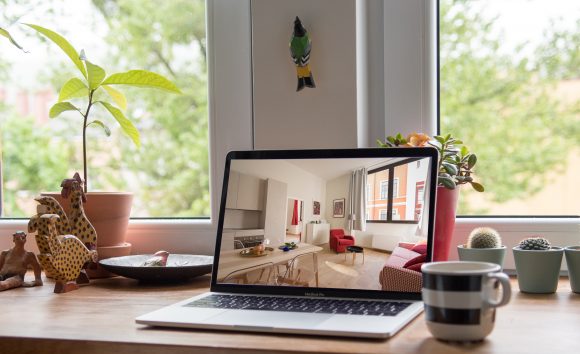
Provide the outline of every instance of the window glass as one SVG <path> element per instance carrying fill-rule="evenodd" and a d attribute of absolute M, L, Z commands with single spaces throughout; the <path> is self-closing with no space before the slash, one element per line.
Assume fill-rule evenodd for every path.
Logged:
<path fill-rule="evenodd" d="M 468 1 L 440 0 L 440 133 L 450 133 L 465 142 L 479 159 L 475 168 L 476 177 L 486 188 L 485 193 L 477 193 L 468 188 L 462 188 L 458 213 L 488 215 L 580 215 L 580 209 L 580 110 L 580 2 L 576 0 L 502 0 Z"/>
<path fill-rule="evenodd" d="M 205 22 L 205 2 L 201 0 L 154 1 L 150 0 L 75 0 L 53 1 L 25 0 L 0 0 L 0 27 L 6 28 L 29 53 L 22 52 L 0 37 L 0 139 L 3 180 L 3 217 L 25 217 L 34 213 L 36 204 L 32 198 L 42 191 L 57 191 L 63 178 L 71 178 L 74 172 L 82 170 L 82 121 L 77 112 L 66 112 L 49 122 L 49 109 L 57 101 L 58 93 L 65 81 L 77 74 L 76 68 L 57 46 L 20 23 L 38 24 L 61 34 L 79 51 L 83 48 L 88 60 L 106 69 L 107 74 L 135 69 L 143 69 L 160 73 L 177 84 L 183 94 L 177 95 L 150 89 L 116 87 L 127 96 L 128 106 L 125 114 L 133 120 L 141 135 L 141 148 L 137 149 L 105 110 L 95 107 L 91 117 L 104 121 L 111 129 L 111 137 L 105 136 L 102 129 L 90 127 L 88 132 L 89 190 L 130 191 L 134 193 L 133 217 L 189 217 L 210 215 L 209 198 L 207 79 Z"/>
<path fill-rule="evenodd" d="M 367 183 L 373 188 L 380 189 L 380 194 L 379 198 L 367 198 L 367 221 L 392 222 L 402 221 L 407 222 L 418 222 L 422 211 L 424 194 L 424 190 L 428 172 L 428 163 L 416 163 L 420 161 L 413 159 L 407 159 L 377 168 L 368 172 Z M 371 197 L 375 194 L 370 193 Z M 390 189 L 393 193 L 389 193 Z"/>

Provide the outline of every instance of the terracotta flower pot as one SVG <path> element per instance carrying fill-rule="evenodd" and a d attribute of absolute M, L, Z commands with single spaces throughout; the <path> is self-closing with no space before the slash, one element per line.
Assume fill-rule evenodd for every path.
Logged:
<path fill-rule="evenodd" d="M 437 192 L 435 214 L 434 242 L 433 257 L 433 261 L 446 261 L 448 260 L 455 222 L 457 205 L 459 196 L 459 187 L 451 190 L 441 186 L 437 186 Z"/>

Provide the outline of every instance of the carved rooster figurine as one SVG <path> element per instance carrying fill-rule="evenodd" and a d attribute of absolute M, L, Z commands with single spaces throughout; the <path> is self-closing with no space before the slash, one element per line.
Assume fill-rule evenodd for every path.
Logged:
<path fill-rule="evenodd" d="M 84 211 L 83 204 L 87 200 L 83 190 L 83 182 L 78 173 L 75 173 L 72 179 L 65 179 L 61 184 L 62 189 L 61 196 L 66 199 L 70 198 L 71 211 L 69 216 L 69 220 L 72 234 L 78 237 L 85 245 L 90 250 L 97 250 L 97 234 L 95 229 L 86 216 Z"/>
<path fill-rule="evenodd" d="M 37 223 L 38 234 L 47 238 L 50 253 L 43 253 L 39 254 L 38 258 L 43 268 L 50 269 L 53 273 L 56 283 L 54 293 L 62 293 L 77 289 L 78 287 L 77 281 L 85 264 L 91 261 L 96 262 L 97 258 L 97 253 L 93 250 L 89 250 L 76 236 L 70 235 L 59 236 L 57 231 L 56 224 L 59 216 L 55 214 L 47 214 L 39 216 Z"/>
<path fill-rule="evenodd" d="M 37 214 L 30 218 L 28 225 L 28 232 L 30 233 L 35 232 L 38 228 L 38 222 L 41 216 L 47 214 L 56 214 L 60 217 L 56 224 L 56 228 L 59 235 L 64 235 L 71 234 L 71 228 L 66 214 L 61 206 L 55 198 L 48 196 L 41 196 L 34 199 L 40 204 L 37 207 Z M 50 253 L 47 237 L 43 235 L 42 236 L 37 233 L 35 237 L 38 248 L 40 253 Z M 53 277 L 51 271 L 44 269 L 47 277 Z"/>

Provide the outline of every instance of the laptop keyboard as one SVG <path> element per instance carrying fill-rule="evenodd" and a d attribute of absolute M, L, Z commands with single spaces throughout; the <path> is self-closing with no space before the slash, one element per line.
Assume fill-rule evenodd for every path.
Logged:
<path fill-rule="evenodd" d="M 409 306 L 408 302 L 365 301 L 355 300 L 337 300 L 331 299 L 309 298 L 276 297 L 213 294 L 189 303 L 183 306 L 202 308 L 236 309 L 251 310 L 296 312 L 334 314 L 378 316 L 394 316 Z"/>

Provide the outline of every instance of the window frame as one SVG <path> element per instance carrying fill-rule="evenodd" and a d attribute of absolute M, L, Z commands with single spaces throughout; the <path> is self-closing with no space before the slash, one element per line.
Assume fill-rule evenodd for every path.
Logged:
<path fill-rule="evenodd" d="M 213 254 L 216 234 L 216 217 L 219 205 L 225 156 L 229 150 L 253 150 L 251 32 L 251 0 L 214 0 L 206 2 L 206 20 L 208 44 L 208 91 L 211 218 L 203 220 L 130 220 L 127 240 L 133 244 L 132 254 L 155 252 L 160 249 L 170 249 L 176 252 L 204 254 Z M 368 137 L 359 141 L 358 147 L 375 147 L 375 141 L 397 132 L 420 131 L 432 135 L 439 132 L 439 0 L 407 0 L 405 1 L 357 2 L 357 7 L 366 5 L 368 52 L 361 57 L 360 63 L 369 74 L 368 85 L 368 114 L 364 115 L 368 121 Z M 472 229 L 481 226 L 493 227 L 501 233 L 505 246 L 514 245 L 526 235 L 541 233 L 549 237 L 555 245 L 580 244 L 579 217 L 534 216 L 518 217 L 466 216 L 458 215 L 451 244 L 462 244 Z M 0 219 L 0 235 L 8 235 L 19 229 L 26 229 L 27 220 Z M 0 249 L 11 247 L 12 243 L 7 237 L 0 237 Z M 513 269 L 513 259 L 508 251 L 504 269 Z M 27 244 L 34 250 L 34 241 Z M 451 260 L 458 257 L 451 251 Z M 365 41 L 356 41 L 362 45 Z"/>
<path fill-rule="evenodd" d="M 377 200 L 388 200 L 389 198 L 389 191 L 388 193 L 389 185 L 389 180 L 387 179 L 385 180 L 381 180 L 379 183 L 379 199 Z M 386 187 L 386 190 L 383 189 L 383 187 Z"/>

